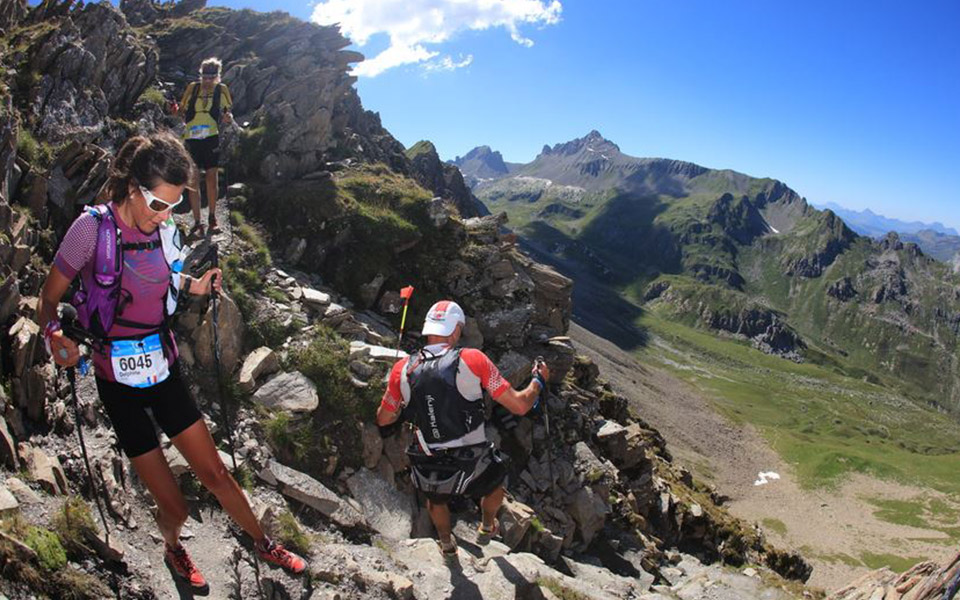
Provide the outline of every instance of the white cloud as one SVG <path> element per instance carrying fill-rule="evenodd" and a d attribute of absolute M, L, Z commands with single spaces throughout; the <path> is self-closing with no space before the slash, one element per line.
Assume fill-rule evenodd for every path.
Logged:
<path fill-rule="evenodd" d="M 363 46 L 376 34 L 387 34 L 390 44 L 386 50 L 358 65 L 354 70 L 357 75 L 373 77 L 390 68 L 406 64 L 423 63 L 437 56 L 440 52 L 428 50 L 425 46 L 443 43 L 459 32 L 504 27 L 515 42 L 526 47 L 533 46 L 533 41 L 520 33 L 520 25 L 551 25 L 559 22 L 562 9 L 560 0 L 323 0 L 315 5 L 311 20 L 320 24 L 339 23 L 343 32 L 359 46 Z M 447 57 L 452 70 L 462 66 Z M 446 58 L 429 64 L 446 65 Z"/>
<path fill-rule="evenodd" d="M 469 66 L 473 61 L 473 55 L 466 55 L 465 59 L 461 54 L 459 61 L 454 61 L 452 57 L 448 55 L 439 60 L 427 62 L 423 64 L 423 68 L 428 72 L 443 71 L 450 71 Z"/>

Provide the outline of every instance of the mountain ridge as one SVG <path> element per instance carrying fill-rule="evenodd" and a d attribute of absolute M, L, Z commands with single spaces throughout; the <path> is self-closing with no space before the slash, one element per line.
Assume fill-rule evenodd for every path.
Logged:
<path fill-rule="evenodd" d="M 960 232 L 937 221 L 930 223 L 919 221 L 906 221 L 877 213 L 868 208 L 858 211 L 846 208 L 834 202 L 828 202 L 824 204 L 816 204 L 816 208 L 827 208 L 840 216 L 857 232 L 871 237 L 880 238 L 890 231 L 894 231 L 900 234 L 916 234 L 923 230 L 931 230 L 943 235 L 960 236 Z"/>
<path fill-rule="evenodd" d="M 619 146 L 593 130 L 585 136 L 551 146 L 511 174 L 475 187 L 475 194 L 493 211 L 505 210 L 525 239 L 550 254 L 572 256 L 593 266 L 609 284 L 642 305 L 653 302 L 709 329 L 734 332 L 769 350 L 791 357 L 836 352 L 836 339 L 849 339 L 853 320 L 867 319 L 877 340 L 898 338 L 911 352 L 895 352 L 885 345 L 866 353 L 858 345 L 844 342 L 841 352 L 859 366 L 922 385 L 924 396 L 960 412 L 960 388 L 931 376 L 940 368 L 958 369 L 951 355 L 959 340 L 952 323 L 960 308 L 952 293 L 950 268 L 927 257 L 915 244 L 898 236 L 875 241 L 857 234 L 835 211 L 817 209 L 784 183 L 770 178 L 756 178 L 731 170 L 715 170 L 680 160 L 632 157 L 619 152 Z M 934 335 L 940 343 L 924 350 L 923 338 Z M 889 328 L 894 323 L 912 323 L 911 329 L 899 332 Z M 697 312 L 681 309 L 703 299 Z"/>

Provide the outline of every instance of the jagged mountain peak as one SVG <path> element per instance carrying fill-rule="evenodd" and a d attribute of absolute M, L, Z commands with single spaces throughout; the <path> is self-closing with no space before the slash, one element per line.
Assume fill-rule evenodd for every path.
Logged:
<path fill-rule="evenodd" d="M 486 145 L 481 145 L 472 149 L 462 157 L 458 156 L 449 163 L 459 168 L 468 184 L 472 187 L 481 182 L 500 178 L 509 174 L 511 168 L 503 159 L 501 153 Z"/>
<path fill-rule="evenodd" d="M 597 130 L 591 130 L 588 134 L 583 137 L 579 138 L 563 143 L 556 144 L 552 147 L 545 145 L 542 150 L 540 156 L 549 155 L 558 155 L 569 156 L 585 152 L 606 155 L 616 153 L 620 153 L 620 149 L 618 145 L 607 139 Z"/>
<path fill-rule="evenodd" d="M 508 169 L 500 152 L 493 150 L 489 145 L 482 145 L 474 148 L 468 152 L 462 157 L 458 156 L 450 162 L 459 167 L 463 167 L 472 163 L 475 169 L 481 166 L 485 167 L 497 174 L 506 174 Z"/>
<path fill-rule="evenodd" d="M 456 164 L 473 159 L 487 159 L 497 157 L 502 161 L 502 154 L 498 151 L 494 151 L 489 145 L 482 145 L 474 148 L 465 154 L 463 157 L 457 156 L 452 162 Z"/>

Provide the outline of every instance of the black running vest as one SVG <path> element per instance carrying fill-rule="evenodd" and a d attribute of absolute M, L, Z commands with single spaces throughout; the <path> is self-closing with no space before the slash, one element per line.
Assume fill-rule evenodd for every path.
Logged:
<path fill-rule="evenodd" d="M 196 106 L 198 99 L 201 86 L 201 83 L 197 82 L 194 85 L 190 99 L 189 99 L 184 118 L 186 123 L 190 123 L 196 115 Z M 209 109 L 208 113 L 215 122 L 219 123 L 221 108 L 221 87 L 223 84 L 218 83 L 215 87 L 213 95 L 212 104 Z"/>
<path fill-rule="evenodd" d="M 422 351 L 416 359 L 411 357 L 407 370 L 407 377 L 411 392 L 411 396 L 407 409 L 408 418 L 420 431 L 425 441 L 430 444 L 438 444 L 455 440 L 474 430 L 484 422 L 484 403 L 480 399 L 472 401 L 464 397 L 457 388 L 456 379 L 460 361 L 460 348 L 435 356 Z"/>

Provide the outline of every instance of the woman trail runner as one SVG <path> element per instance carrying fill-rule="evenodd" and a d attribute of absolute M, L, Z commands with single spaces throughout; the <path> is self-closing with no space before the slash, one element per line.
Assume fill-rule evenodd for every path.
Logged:
<path fill-rule="evenodd" d="M 178 539 L 188 514 L 186 502 L 163 454 L 147 409 L 190 465 L 195 474 L 253 541 L 260 559 L 298 574 L 306 568 L 304 560 L 270 540 L 263 532 L 243 492 L 220 459 L 210 433 L 178 370 L 176 337 L 166 324 L 180 292 L 203 296 L 221 288 L 220 269 L 209 269 L 199 280 L 180 273 L 179 236 L 171 217 L 196 169 L 182 143 L 171 133 L 129 139 L 117 154 L 107 183 L 110 203 L 88 209 L 76 219 L 64 237 L 42 291 L 38 312 L 46 346 L 57 364 L 70 368 L 80 360 L 78 345 L 64 335 L 57 317 L 57 306 L 74 278 L 81 277 L 81 289 L 74 297 L 81 325 L 101 339 L 94 347 L 93 359 L 98 393 L 125 453 L 157 503 L 156 520 L 165 541 L 165 559 L 175 572 L 196 589 L 207 588 L 205 580 Z"/>
<path fill-rule="evenodd" d="M 189 83 L 179 105 L 180 114 L 186 124 L 183 136 L 188 150 L 198 168 L 204 172 L 208 204 L 208 223 L 211 234 L 219 232 L 215 211 L 219 192 L 218 176 L 219 162 L 219 126 L 221 119 L 226 125 L 232 123 L 232 98 L 226 85 L 220 82 L 222 63 L 218 58 L 208 58 L 202 62 L 200 69 L 200 81 Z M 189 196 L 195 223 L 189 234 L 203 236 L 204 230 L 201 218 L 199 176 L 192 183 Z"/>

